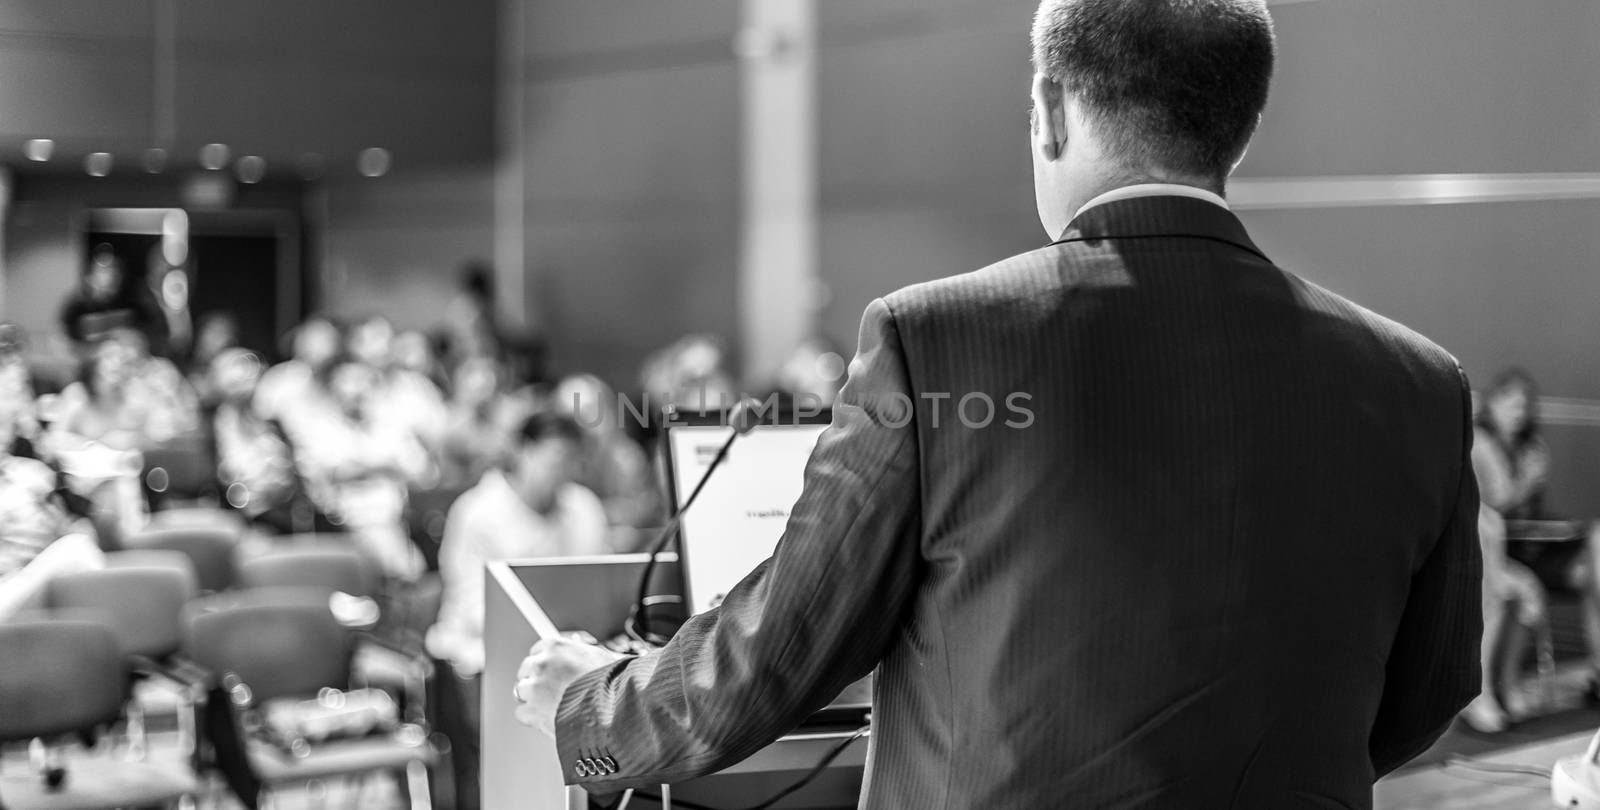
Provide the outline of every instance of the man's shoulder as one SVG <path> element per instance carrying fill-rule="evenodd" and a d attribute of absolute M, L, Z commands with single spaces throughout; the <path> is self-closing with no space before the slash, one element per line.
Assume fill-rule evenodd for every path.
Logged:
<path fill-rule="evenodd" d="M 1307 308 L 1316 311 L 1319 315 L 1343 322 L 1349 327 L 1371 337 L 1391 354 L 1399 357 L 1409 365 L 1427 367 L 1454 379 L 1460 374 L 1460 362 L 1439 344 L 1411 327 L 1319 285 L 1288 272 L 1283 272 L 1284 276 L 1296 290 L 1299 298 Z"/>
<path fill-rule="evenodd" d="M 1074 245 L 1058 244 L 1015 255 L 976 270 L 909 285 L 885 296 L 884 301 L 897 318 L 1020 306 L 1036 300 L 1043 289 L 1073 283 L 1071 269 L 1088 265 L 1087 260 L 1075 255 Z"/>

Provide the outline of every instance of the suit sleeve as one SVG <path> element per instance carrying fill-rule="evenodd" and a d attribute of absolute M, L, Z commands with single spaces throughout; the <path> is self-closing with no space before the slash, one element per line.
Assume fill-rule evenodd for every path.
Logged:
<path fill-rule="evenodd" d="M 1412 581 L 1409 598 L 1387 662 L 1384 691 L 1368 745 L 1375 777 L 1389 773 L 1427 749 L 1445 730 L 1455 715 L 1479 692 L 1481 682 L 1479 660 L 1482 625 L 1481 591 L 1482 563 L 1478 534 L 1479 496 L 1469 454 L 1472 442 L 1470 394 L 1464 374 L 1461 378 L 1463 402 L 1463 451 L 1455 501 L 1448 523 Z"/>
<path fill-rule="evenodd" d="M 873 669 L 899 633 L 920 577 L 920 475 L 911 391 L 896 324 L 888 305 L 879 299 L 864 314 L 858 352 L 833 413 L 832 425 L 822 434 L 806 468 L 803 493 L 795 505 L 775 553 L 732 589 L 719 607 L 690 619 L 663 649 L 588 673 L 566 688 L 557 715 L 557 745 L 567 782 L 603 791 L 679 781 L 712 772 L 738 762 L 785 733 Z M 586 759 L 606 765 L 599 774 L 579 765 Z"/>

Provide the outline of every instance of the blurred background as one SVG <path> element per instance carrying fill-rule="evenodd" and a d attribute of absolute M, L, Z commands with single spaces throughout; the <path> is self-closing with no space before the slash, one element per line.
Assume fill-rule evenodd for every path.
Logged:
<path fill-rule="evenodd" d="M 248 535 L 351 531 L 385 580 L 413 584 L 436 570 L 449 506 L 516 447 L 548 437 L 523 421 L 530 414 L 625 401 L 709 405 L 736 391 L 832 399 L 867 302 L 903 285 L 975 269 L 1048 242 L 1035 214 L 1027 136 L 1030 0 L 656 0 L 626 4 L 528 0 L 117 0 L 0 0 L 0 349 L 19 372 L 7 417 L 76 495 L 105 552 L 123 551 L 175 506 L 240 513 Z M 1413 327 L 1457 354 L 1480 390 L 1505 369 L 1522 368 L 1548 451 L 1547 509 L 1569 516 L 1600 515 L 1600 379 L 1595 322 L 1600 280 L 1600 10 L 1594 0 L 1285 0 L 1271 3 L 1281 52 L 1268 112 L 1227 196 L 1261 247 L 1280 265 Z M 607 551 L 631 551 L 662 515 L 648 420 L 614 434 L 583 436 L 584 471 L 568 475 L 604 502 Z M 414 456 L 371 458 L 397 434 L 415 445 Z M 74 455 L 105 445 L 128 461 Z M 1583 658 L 1577 619 L 1564 632 Z M 106 486 L 127 463 L 129 487 Z"/>

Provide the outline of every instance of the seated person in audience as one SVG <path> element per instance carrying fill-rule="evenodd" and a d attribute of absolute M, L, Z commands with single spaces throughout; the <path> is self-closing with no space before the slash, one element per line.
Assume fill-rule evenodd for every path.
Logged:
<path fill-rule="evenodd" d="M 304 407 L 319 408 L 324 401 L 326 376 L 340 356 L 342 338 L 339 327 L 327 317 L 311 316 L 292 332 L 292 358 L 266 370 L 258 384 L 254 400 L 255 409 L 262 418 L 287 425 L 298 415 L 297 410 Z"/>
<path fill-rule="evenodd" d="M 345 361 L 335 366 L 329 377 L 329 401 L 309 409 L 285 425 L 301 475 L 312 502 L 333 520 L 344 527 L 389 577 L 411 580 L 422 573 L 424 565 L 419 550 L 410 543 L 403 521 L 407 487 L 428 472 L 426 452 L 406 426 L 385 420 L 373 402 L 381 394 L 376 371 L 362 362 Z"/>
<path fill-rule="evenodd" d="M 638 528 L 658 525 L 661 519 L 662 498 L 647 456 L 640 445 L 627 434 L 622 420 L 626 418 L 613 389 L 594 375 L 583 374 L 566 377 L 557 385 L 552 396 L 552 406 L 571 417 L 585 430 L 586 437 L 576 463 L 575 480 L 597 494 L 603 501 L 611 526 Z"/>
<path fill-rule="evenodd" d="M 1463 714 L 1472 726 L 1495 731 L 1527 711 L 1514 679 L 1519 640 L 1525 625 L 1542 621 L 1546 590 L 1576 591 L 1581 596 L 1593 678 L 1600 678 L 1600 580 L 1593 562 L 1600 535 L 1595 526 L 1563 520 L 1546 512 L 1543 501 L 1548 482 L 1549 450 L 1538 430 L 1536 386 L 1528 373 L 1513 369 L 1499 375 L 1484 396 L 1475 432 L 1472 459 L 1481 499 L 1480 540 L 1483 544 L 1485 596 L 1484 691 Z M 1495 699 L 1491 672 L 1508 677 L 1505 706 Z M 1497 648 L 1502 654 L 1509 649 L 1515 659 L 1505 670 L 1492 664 Z M 1507 603 L 1516 605 L 1519 621 L 1510 622 Z"/>
<path fill-rule="evenodd" d="M 222 350 L 211 363 L 209 386 L 219 398 L 213 417 L 213 427 L 219 478 L 228 504 L 242 513 L 254 524 L 282 533 L 313 530 L 314 525 L 297 525 L 297 507 L 312 508 L 299 497 L 299 484 L 289 443 L 277 424 L 263 419 L 250 406 L 262 370 L 259 357 L 239 347 Z"/>
<path fill-rule="evenodd" d="M 721 341 L 714 336 L 699 334 L 687 336 L 651 356 L 646 362 L 642 375 L 642 382 L 649 408 L 653 411 L 671 405 L 686 411 L 707 411 L 731 407 L 738 400 L 732 377 L 726 369 L 727 358 Z"/>
<path fill-rule="evenodd" d="M 399 332 L 394 339 L 392 353 L 392 365 L 395 369 L 416 375 L 428 381 L 439 391 L 448 390 L 450 382 L 445 375 L 432 339 L 422 331 L 413 329 Z"/>
<path fill-rule="evenodd" d="M 454 767 L 460 807 L 476 807 L 480 725 L 478 715 L 480 674 L 484 665 L 484 564 L 503 559 L 572 556 L 608 553 L 606 518 L 599 497 L 571 480 L 570 471 L 583 439 L 581 429 L 568 417 L 547 411 L 529 417 L 518 429 L 505 470 L 489 470 L 475 487 L 463 494 L 448 512 L 440 554 L 443 599 L 437 623 L 427 632 L 427 650 L 439 661 L 440 729 L 452 742 Z"/>
<path fill-rule="evenodd" d="M 69 433 L 124 449 L 138 449 L 161 443 L 198 428 L 198 404 L 192 389 L 172 361 L 150 355 L 143 334 L 130 330 L 119 329 L 93 345 L 81 369 L 79 380 L 63 390 L 57 407 L 58 426 Z"/>
<path fill-rule="evenodd" d="M 449 511 L 439 555 L 444 595 L 438 622 L 429 632 L 428 647 L 436 657 L 450 661 L 459 673 L 478 673 L 483 664 L 483 565 L 489 561 L 517 558 L 577 556 L 609 553 L 605 510 L 597 495 L 571 479 L 585 434 L 572 418 L 549 411 L 530 416 L 517 431 L 505 469 L 488 470 L 477 485 L 460 496 Z"/>
<path fill-rule="evenodd" d="M 16 421 L 0 413 L 0 622 L 22 610 L 41 607 L 41 597 L 51 577 L 101 567 L 103 558 L 92 531 L 84 521 L 75 521 L 57 496 L 57 473 L 43 462 L 13 455 L 10 451 L 16 437 L 14 432 Z M 16 403 L 0 401 L 0 408 L 9 408 Z"/>
<path fill-rule="evenodd" d="M 461 488 L 478 482 L 487 471 L 501 464 L 513 433 L 530 411 L 522 402 L 509 396 L 504 389 L 502 372 L 494 360 L 484 355 L 464 359 L 456 369 L 438 455 L 442 487 Z"/>
<path fill-rule="evenodd" d="M 351 328 L 346 341 L 348 357 L 373 369 L 376 395 L 370 399 L 376 417 L 410 431 L 427 449 L 437 448 L 445 418 L 445 405 L 442 393 L 428 378 L 401 365 L 398 361 L 394 330 L 389 321 L 381 316 L 371 316 L 360 321 Z"/>
<path fill-rule="evenodd" d="M 0 451 L 28 458 L 38 458 L 36 446 L 40 436 L 40 427 L 35 416 L 35 399 L 31 376 L 24 355 L 20 332 L 12 324 L 0 324 L 0 420 L 8 423 L 11 439 Z"/>
<path fill-rule="evenodd" d="M 211 312 L 201 317 L 197 326 L 193 347 L 187 358 L 186 374 L 203 408 L 209 409 L 217 405 L 218 395 L 213 389 L 211 373 L 215 359 L 225 351 L 239 346 L 239 334 L 237 321 L 230 312 Z"/>
<path fill-rule="evenodd" d="M 42 456 L 61 469 L 72 492 L 89 501 L 97 525 L 108 542 L 141 528 L 148 514 L 140 483 L 142 449 L 150 433 L 152 397 L 135 393 L 134 376 L 139 362 L 132 347 L 125 341 L 109 338 L 95 343 L 82 363 L 78 381 L 68 386 L 50 407 L 42 409 L 50 424 L 38 448 Z"/>
<path fill-rule="evenodd" d="M 813 338 L 802 342 L 779 369 L 777 384 L 778 393 L 794 407 L 808 409 L 832 407 L 844 380 L 846 368 L 844 358 L 822 338 Z"/>

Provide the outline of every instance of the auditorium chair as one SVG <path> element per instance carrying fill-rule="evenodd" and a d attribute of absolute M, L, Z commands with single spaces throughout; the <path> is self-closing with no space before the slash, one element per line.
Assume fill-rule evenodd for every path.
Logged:
<path fill-rule="evenodd" d="M 219 490 L 215 460 L 202 436 L 193 435 L 175 438 L 158 446 L 143 449 L 144 465 L 142 480 L 146 496 L 152 510 L 159 510 L 164 504 L 192 503 L 206 500 L 215 501 Z"/>
<path fill-rule="evenodd" d="M 382 610 L 374 623 L 345 623 L 359 631 L 353 667 L 357 683 L 388 689 L 404 698 L 407 716 L 420 723 L 425 714 L 426 682 L 433 670 L 422 648 L 422 638 L 437 612 L 442 591 L 436 575 L 417 582 L 380 588 L 375 567 L 346 540 L 336 535 L 295 535 L 260 552 L 245 556 L 238 562 L 239 584 L 246 588 L 305 588 L 329 595 L 335 592 L 376 599 Z"/>
<path fill-rule="evenodd" d="M 122 548 L 129 551 L 160 550 L 178 551 L 186 555 L 193 565 L 200 592 L 217 592 L 229 588 L 236 580 L 235 555 L 242 535 L 238 530 L 220 525 L 186 525 L 166 526 L 157 524 L 125 537 Z"/>
<path fill-rule="evenodd" d="M 329 607 L 325 588 L 258 588 L 201 598 L 186 607 L 186 649 L 189 656 L 226 687 L 235 713 L 243 764 L 266 798 L 275 790 L 321 780 L 368 777 L 385 772 L 397 776 L 410 806 L 428 805 L 425 774 L 436 759 L 423 729 L 405 724 L 393 732 L 317 743 L 290 751 L 251 730 L 253 714 L 267 701 L 278 699 L 315 699 L 323 689 L 349 689 L 352 685 L 352 666 L 357 644 L 356 634 L 338 622 Z"/>
<path fill-rule="evenodd" d="M 47 593 L 47 605 L 52 612 L 97 621 L 113 630 L 135 686 L 127 710 L 130 742 L 136 751 L 146 750 L 145 730 L 150 719 L 170 720 L 179 732 L 179 748 L 192 752 L 196 744 L 195 706 L 203 695 L 204 682 L 201 674 L 177 655 L 182 645 L 182 609 L 197 593 L 196 577 L 186 557 L 175 552 L 147 552 L 112 553 L 105 569 L 59 576 L 51 581 Z M 163 560 L 161 554 L 176 555 Z"/>
<path fill-rule="evenodd" d="M 439 552 L 443 539 L 444 528 L 449 509 L 466 489 L 458 487 L 439 487 L 435 488 L 413 488 L 409 491 L 405 513 L 408 533 L 413 543 L 423 555 L 428 571 L 435 572 L 439 569 Z"/>
<path fill-rule="evenodd" d="M 376 593 L 377 573 L 370 562 L 347 542 L 323 542 L 302 539 L 276 544 L 258 553 L 243 556 L 237 563 L 238 584 L 247 588 L 278 587 L 310 587 L 342 592 L 354 596 L 372 596 Z"/>
<path fill-rule="evenodd" d="M 53 619 L 0 624 L 0 740 L 0 746 L 42 740 L 50 752 L 43 771 L 14 767 L 0 774 L 0 805 L 12 810 L 90 810 L 126 807 L 171 807 L 200 793 L 200 785 L 188 763 L 176 756 L 131 761 L 112 755 L 109 745 L 97 745 L 81 755 L 67 755 L 67 744 L 74 738 L 95 742 L 121 719 L 127 687 L 124 656 L 113 631 L 102 623 L 72 619 Z"/>

